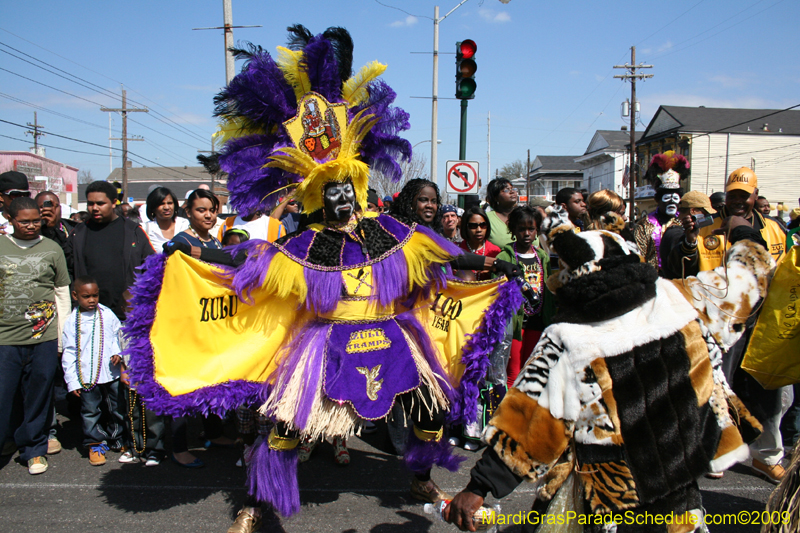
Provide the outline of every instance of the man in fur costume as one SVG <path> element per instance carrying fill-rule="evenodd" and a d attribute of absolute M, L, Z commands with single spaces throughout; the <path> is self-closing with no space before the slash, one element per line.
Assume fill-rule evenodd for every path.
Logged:
<path fill-rule="evenodd" d="M 712 290 L 725 284 L 722 268 L 676 283 L 658 277 L 654 268 L 643 262 L 636 245 L 605 229 L 576 233 L 560 209 L 550 207 L 541 227 L 542 238 L 559 255 L 562 271 L 548 279 L 548 286 L 556 295 L 559 311 L 483 434 L 487 449 L 472 471 L 470 483 L 445 509 L 445 518 L 465 530 L 475 531 L 472 516 L 489 492 L 499 499 L 509 494 L 524 480 L 534 482 L 538 490 L 534 509 L 543 513 L 551 500 L 559 503 L 559 512 L 572 508 L 585 532 L 680 531 L 703 530 L 701 498 L 696 479 L 710 471 L 723 470 L 749 457 L 746 443 L 759 436 L 760 426 L 729 388 L 721 371 L 721 350 L 735 342 L 742 322 L 766 290 L 766 280 L 775 263 L 765 248 L 753 241 L 747 227 L 730 228 L 734 243 L 727 256 L 727 291 Z M 634 525 L 623 518 L 648 513 L 674 516 L 673 525 Z M 608 214 L 609 225 L 618 225 L 618 215 Z"/>

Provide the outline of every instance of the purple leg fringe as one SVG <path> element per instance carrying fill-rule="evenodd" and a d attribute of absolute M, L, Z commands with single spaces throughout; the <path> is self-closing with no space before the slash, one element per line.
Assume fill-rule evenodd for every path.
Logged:
<path fill-rule="evenodd" d="M 408 469 L 415 473 L 424 473 L 429 471 L 433 465 L 437 465 L 452 472 L 456 472 L 459 468 L 461 463 L 468 458 L 452 454 L 453 448 L 444 437 L 437 442 L 433 441 L 424 442 L 418 439 L 412 429 L 409 435 L 408 443 L 404 457 L 404 461 Z"/>
<path fill-rule="evenodd" d="M 289 517 L 299 512 L 300 506 L 299 486 L 297 477 L 298 461 L 297 450 L 281 451 L 270 449 L 267 439 L 263 439 L 252 451 L 248 463 L 248 473 L 247 480 L 249 493 L 260 501 L 270 503 L 283 517 Z"/>

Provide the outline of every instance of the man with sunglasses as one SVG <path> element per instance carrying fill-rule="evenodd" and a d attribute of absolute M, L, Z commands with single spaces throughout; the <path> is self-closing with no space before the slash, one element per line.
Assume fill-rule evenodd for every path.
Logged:
<path fill-rule="evenodd" d="M 8 212 L 11 203 L 14 198 L 23 197 L 30 197 L 30 191 L 27 176 L 21 172 L 13 171 L 10 171 L 0 174 L 0 197 L 2 200 L 2 210 L 3 216 L 0 220 L 0 234 L 5 234 L 13 232 L 10 223 L 11 218 Z"/>

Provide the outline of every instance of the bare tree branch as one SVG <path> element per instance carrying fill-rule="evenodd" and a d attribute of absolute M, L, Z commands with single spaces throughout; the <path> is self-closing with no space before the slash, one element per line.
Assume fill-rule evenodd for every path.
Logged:
<path fill-rule="evenodd" d="M 402 171 L 402 179 L 398 182 L 394 182 L 388 177 L 379 172 L 373 171 L 370 177 L 369 184 L 370 188 L 375 189 L 380 198 L 399 192 L 409 180 L 419 178 L 429 179 L 427 168 L 427 162 L 425 156 L 419 153 L 415 153 L 409 161 L 400 163 Z"/>

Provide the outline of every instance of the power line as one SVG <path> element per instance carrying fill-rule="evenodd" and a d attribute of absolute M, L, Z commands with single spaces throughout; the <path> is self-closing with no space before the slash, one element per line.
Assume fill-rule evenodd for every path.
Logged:
<path fill-rule="evenodd" d="M 96 124 L 61 113 L 43 107 L 20 99 L 4 93 L 0 93 L 0 97 L 6 98 L 15 102 L 25 105 L 50 113 L 54 115 L 98 128 L 105 129 L 105 126 L 103 126 Z"/>
<path fill-rule="evenodd" d="M 65 139 L 93 146 L 101 147 L 105 149 L 108 148 L 107 146 L 66 136 L 57 134 L 50 132 L 48 135 Z M 138 159 L 143 160 L 156 166 L 163 168 L 169 168 L 142 156 L 129 151 L 128 153 Z M 0 122 L 23 128 L 28 127 L 2 119 L 0 119 Z M 196 176 L 178 171 L 174 171 L 192 178 L 196 180 Z M 120 148 L 112 148 L 115 150 L 123 150 Z"/>
<path fill-rule="evenodd" d="M 5 50 L 0 49 L 0 51 L 38 68 L 104 96 L 116 99 L 120 97 L 117 94 L 102 87 L 61 69 L 8 45 L 0 41 L 0 45 L 7 47 L 34 60 L 66 74 L 83 82 L 81 83 L 15 55 Z M 176 129 L 182 133 L 196 137 L 203 142 L 207 142 L 207 138 L 190 131 L 186 128 L 182 128 L 176 123 L 160 113 L 156 113 L 164 118 L 153 117 L 157 120 L 167 125 Z M 6 69 L 1 69 L 6 71 L 52 89 L 94 104 L 100 106 L 101 104 L 56 88 L 26 77 L 20 75 Z M 132 99 L 131 102 L 138 105 L 142 105 Z"/>
<path fill-rule="evenodd" d="M 57 88 L 27 77 L 21 75 L 17 73 L 4 68 L 0 67 L 0 70 L 7 72 L 11 74 L 43 86 L 73 97 L 96 105 L 101 106 L 102 104 L 96 102 L 63 90 Z"/>
<path fill-rule="evenodd" d="M 112 78 L 102 73 L 85 66 L 57 53 L 45 48 L 40 45 L 3 28 L 0 28 L 0 31 L 3 31 L 25 42 L 60 58 L 86 70 L 120 85 L 124 84 L 120 81 Z M 137 94 L 155 106 L 165 110 L 168 114 L 170 111 L 165 108 L 136 90 L 128 87 L 128 90 Z M 145 105 L 132 99 L 131 98 L 131 103 L 138 105 Z M 69 74 L 79 79 L 83 79 L 73 74 Z M 120 97 L 114 93 L 114 98 Z M 151 108 L 151 112 L 158 114 L 154 111 Z"/>

